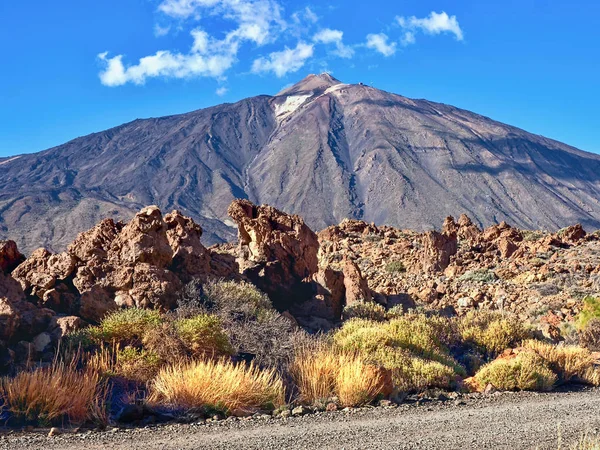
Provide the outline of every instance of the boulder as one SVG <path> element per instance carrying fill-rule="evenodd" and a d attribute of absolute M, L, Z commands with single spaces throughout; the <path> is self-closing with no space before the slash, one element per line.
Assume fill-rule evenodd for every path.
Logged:
<path fill-rule="evenodd" d="M 368 302 L 372 300 L 372 294 L 365 279 L 362 275 L 358 265 L 353 261 L 346 257 L 343 262 L 343 275 L 345 291 L 345 302 L 347 306 L 351 306 L 360 303 Z"/>
<path fill-rule="evenodd" d="M 425 272 L 439 272 L 444 270 L 450 263 L 450 259 L 457 251 L 457 237 L 455 233 L 449 235 L 433 231 L 429 231 L 424 234 L 423 239 L 423 248 L 421 258 L 421 266 Z"/>
<path fill-rule="evenodd" d="M 15 267 L 25 260 L 25 257 L 18 251 L 17 246 L 15 242 L 11 240 L 5 241 L 0 241 L 0 272 L 10 273 Z"/>

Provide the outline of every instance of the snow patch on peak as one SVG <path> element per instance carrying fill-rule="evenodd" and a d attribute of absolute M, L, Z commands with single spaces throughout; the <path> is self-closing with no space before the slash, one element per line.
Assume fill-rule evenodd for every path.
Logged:
<path fill-rule="evenodd" d="M 281 122 L 299 108 L 308 98 L 312 97 L 312 93 L 307 95 L 293 95 L 286 97 L 284 102 L 280 104 L 275 104 L 275 115 L 278 121 Z"/>

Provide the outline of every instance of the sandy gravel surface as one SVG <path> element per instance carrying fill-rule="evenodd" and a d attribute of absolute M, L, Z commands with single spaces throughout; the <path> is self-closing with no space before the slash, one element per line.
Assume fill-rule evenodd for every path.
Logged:
<path fill-rule="evenodd" d="M 421 404 L 405 404 L 391 408 L 364 408 L 347 412 L 322 413 L 286 419 L 233 419 L 206 424 L 177 425 L 161 425 L 135 429 L 117 428 L 103 431 L 66 432 L 56 437 L 47 437 L 47 429 L 29 433 L 3 433 L 0 439 L 0 448 L 13 449 L 175 449 L 374 449 L 393 448 L 416 449 L 557 449 L 560 435 L 565 449 L 584 434 L 594 435 L 600 431 L 600 389 L 584 389 L 574 392 L 496 394 L 485 397 L 469 397 L 443 402 L 432 402 Z"/>

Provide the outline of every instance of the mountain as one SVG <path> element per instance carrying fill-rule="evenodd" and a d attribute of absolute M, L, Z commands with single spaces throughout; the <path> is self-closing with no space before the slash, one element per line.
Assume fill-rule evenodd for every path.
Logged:
<path fill-rule="evenodd" d="M 359 84 L 344 84 L 329 75 L 311 75 L 274 96 L 263 95 L 179 115 L 135 121 L 78 139 L 39 153 L 0 159 L 0 237 L 13 239 L 27 252 L 42 245 L 54 250 L 63 249 L 78 232 L 89 228 L 106 216 L 129 220 L 139 208 L 154 203 L 164 210 L 177 209 L 202 224 L 205 244 L 234 239 L 237 230 L 225 211 L 234 198 L 244 198 L 302 215 L 313 229 L 322 229 L 347 217 L 419 230 L 439 227 L 446 216 L 467 213 L 482 227 L 504 220 L 522 228 L 540 228 L 554 230 L 580 221 L 587 229 L 600 228 L 600 157 L 464 110 L 425 100 L 414 100 Z"/>

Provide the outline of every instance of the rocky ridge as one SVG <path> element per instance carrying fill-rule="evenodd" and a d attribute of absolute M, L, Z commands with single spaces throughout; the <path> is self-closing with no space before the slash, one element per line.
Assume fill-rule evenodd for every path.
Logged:
<path fill-rule="evenodd" d="M 513 312 L 537 324 L 542 332 L 552 339 L 561 339 L 560 324 L 569 322 L 579 310 L 583 297 L 600 293 L 600 235 L 586 233 L 579 224 L 553 233 L 520 230 L 503 222 L 481 230 L 466 216 L 446 218 L 441 231 L 416 232 L 349 219 L 315 234 L 301 217 L 284 213 L 270 206 L 257 206 L 246 200 L 236 200 L 229 206 L 229 214 L 238 227 L 238 243 L 205 247 L 201 242 L 202 228 L 191 219 L 175 211 L 165 215 L 155 206 L 143 208 L 128 224 L 106 219 L 77 237 L 64 252 L 54 254 L 41 247 L 25 259 L 12 241 L 0 241 L 0 365 L 6 369 L 16 360 L 32 357 L 53 358 L 52 346 L 66 333 L 99 321 L 108 311 L 131 306 L 169 310 L 176 306 L 179 292 L 184 284 L 192 280 L 206 281 L 210 278 L 244 279 L 253 283 L 269 295 L 277 309 L 290 315 L 302 326 L 312 330 L 327 330 L 339 322 L 344 308 L 367 302 L 376 302 L 389 308 L 399 305 L 443 310 L 448 314 L 461 314 L 473 308 L 501 309 Z"/>

